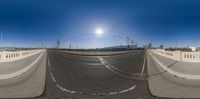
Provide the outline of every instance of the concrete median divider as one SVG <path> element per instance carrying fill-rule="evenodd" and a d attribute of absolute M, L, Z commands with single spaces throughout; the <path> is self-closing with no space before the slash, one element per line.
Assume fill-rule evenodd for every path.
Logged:
<path fill-rule="evenodd" d="M 45 86 L 46 72 L 46 50 L 32 50 L 30 51 L 24 51 L 8 52 L 4 52 L 0 53 L 1 54 L 0 63 L 0 98 L 25 98 L 36 97 L 42 95 L 44 91 Z"/>

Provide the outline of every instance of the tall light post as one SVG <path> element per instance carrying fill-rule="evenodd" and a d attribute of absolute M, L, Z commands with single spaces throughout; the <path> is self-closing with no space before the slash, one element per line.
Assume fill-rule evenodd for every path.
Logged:
<path fill-rule="evenodd" d="M 129 47 L 130 38 L 128 37 L 126 37 L 127 45 L 127 50 L 129 50 L 129 49 L 130 45 Z"/>

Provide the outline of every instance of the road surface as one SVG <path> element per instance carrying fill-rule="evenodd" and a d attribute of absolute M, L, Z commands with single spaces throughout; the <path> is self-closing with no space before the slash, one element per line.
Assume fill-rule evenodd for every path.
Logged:
<path fill-rule="evenodd" d="M 133 51 L 127 54 L 114 55 L 110 56 L 84 56 L 69 54 L 52 50 L 48 50 L 47 63 L 48 63 L 47 70 L 46 89 L 43 96 L 37 97 L 37 99 L 46 99 L 44 98 L 53 99 L 156 99 L 149 92 L 147 80 L 145 74 L 147 73 L 146 58 L 146 52 L 142 50 Z"/>

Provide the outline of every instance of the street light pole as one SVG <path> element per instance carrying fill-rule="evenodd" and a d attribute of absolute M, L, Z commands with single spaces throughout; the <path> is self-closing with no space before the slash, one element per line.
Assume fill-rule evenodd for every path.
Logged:
<path fill-rule="evenodd" d="M 127 49 L 128 51 L 130 46 L 129 45 L 130 40 L 129 42 L 130 38 L 128 37 L 126 37 L 127 43 Z"/>

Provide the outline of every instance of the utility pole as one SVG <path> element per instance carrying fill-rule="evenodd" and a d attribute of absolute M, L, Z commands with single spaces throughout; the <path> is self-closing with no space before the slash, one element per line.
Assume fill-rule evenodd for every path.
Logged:
<path fill-rule="evenodd" d="M 152 42 L 152 41 L 151 39 L 150 46 L 151 44 L 150 49 L 153 47 Z"/>
<path fill-rule="evenodd" d="M 60 48 L 60 39 L 58 39 L 56 43 L 56 48 Z"/>
<path fill-rule="evenodd" d="M 126 37 L 127 45 L 127 49 L 129 49 L 130 45 L 129 47 L 130 38 L 128 37 Z"/>
<path fill-rule="evenodd" d="M 43 48 L 43 43 L 41 39 L 41 48 Z"/>
<path fill-rule="evenodd" d="M 71 47 L 71 43 L 69 46 L 69 49 L 71 49 L 72 45 Z"/>
<path fill-rule="evenodd" d="M 133 44 L 134 42 L 135 41 L 131 40 L 131 48 L 134 48 Z"/>
<path fill-rule="evenodd" d="M 15 50 L 15 44 L 14 42 L 13 47 Z"/>

